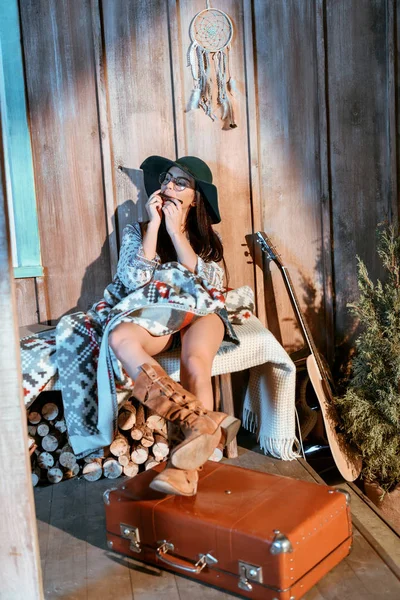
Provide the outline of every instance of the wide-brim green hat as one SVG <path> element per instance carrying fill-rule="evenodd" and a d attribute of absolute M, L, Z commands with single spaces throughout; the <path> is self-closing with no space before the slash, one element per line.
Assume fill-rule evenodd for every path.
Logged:
<path fill-rule="evenodd" d="M 181 169 L 195 179 L 197 187 L 203 195 L 205 202 L 205 206 L 213 224 L 219 223 L 221 219 L 218 206 L 218 194 L 216 186 L 212 182 L 212 174 L 210 169 L 204 161 L 196 157 L 190 156 L 179 158 L 175 161 L 156 155 L 154 155 L 147 158 L 140 166 L 144 173 L 144 183 L 146 191 L 149 196 L 160 188 L 159 177 L 161 173 L 166 172 L 172 167 L 175 166 Z"/>

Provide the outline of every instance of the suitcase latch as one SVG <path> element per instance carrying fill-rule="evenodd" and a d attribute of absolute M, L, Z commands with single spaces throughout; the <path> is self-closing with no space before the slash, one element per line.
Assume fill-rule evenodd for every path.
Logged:
<path fill-rule="evenodd" d="M 122 523 L 120 525 L 121 536 L 126 539 L 130 539 L 130 550 L 139 553 L 141 552 L 140 541 L 139 529 L 137 527 L 133 527 Z"/>
<path fill-rule="evenodd" d="M 251 591 L 253 588 L 251 582 L 263 583 L 262 572 L 262 567 L 254 565 L 241 561 L 239 561 L 239 580 L 238 587 L 246 591 Z"/>

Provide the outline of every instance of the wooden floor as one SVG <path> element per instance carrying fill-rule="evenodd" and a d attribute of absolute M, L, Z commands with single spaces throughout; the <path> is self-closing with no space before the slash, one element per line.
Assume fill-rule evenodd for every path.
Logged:
<path fill-rule="evenodd" d="M 103 492 L 115 483 L 106 478 L 90 484 L 83 479 L 74 479 L 57 484 L 35 489 L 39 536 L 45 594 L 46 599 L 85 600 L 161 600 L 221 600 L 238 597 L 192 581 L 187 578 L 156 569 L 109 551 L 106 547 Z M 303 597 L 307 600 L 390 600 L 400 600 L 400 537 L 370 506 L 354 486 L 346 486 L 352 496 L 352 508 L 354 532 L 354 545 L 350 556 L 340 564 Z M 323 482 L 304 461 L 285 462 L 266 457 L 262 453 L 239 447 L 239 458 L 227 461 L 246 468 L 293 477 L 304 480 Z"/>

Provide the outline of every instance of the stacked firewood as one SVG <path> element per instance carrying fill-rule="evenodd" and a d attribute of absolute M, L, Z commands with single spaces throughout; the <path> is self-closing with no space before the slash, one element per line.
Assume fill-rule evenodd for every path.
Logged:
<path fill-rule="evenodd" d="M 181 439 L 179 430 L 167 425 L 165 419 L 149 411 L 134 399 L 130 399 L 120 407 L 118 418 L 118 433 L 109 447 L 104 448 L 104 457 L 77 459 L 68 442 L 66 423 L 62 415 L 61 402 L 49 402 L 35 405 L 28 413 L 28 441 L 31 458 L 32 472 L 32 482 L 35 487 L 40 482 L 58 483 L 63 480 L 80 475 L 89 481 L 95 481 L 103 476 L 112 479 L 124 475 L 134 477 L 139 471 L 148 469 L 165 460 L 170 452 L 170 448 Z"/>
<path fill-rule="evenodd" d="M 166 459 L 169 453 L 172 440 L 168 432 L 166 421 L 162 417 L 145 410 L 143 406 L 134 400 L 129 400 L 119 409 L 118 422 L 118 433 L 109 447 L 105 449 L 105 457 L 94 459 L 86 458 L 82 471 L 83 477 L 90 481 L 95 481 L 103 475 L 109 478 L 116 478 L 123 474 L 130 477 L 134 476 L 141 470 L 149 469 Z"/>
<path fill-rule="evenodd" d="M 76 476 L 80 471 L 80 467 L 71 447 L 68 443 L 66 423 L 57 404 L 53 402 L 49 402 L 40 407 L 28 411 L 28 445 L 31 458 L 32 474 L 32 482 L 35 487 L 39 481 L 47 481 L 53 483 Z"/>

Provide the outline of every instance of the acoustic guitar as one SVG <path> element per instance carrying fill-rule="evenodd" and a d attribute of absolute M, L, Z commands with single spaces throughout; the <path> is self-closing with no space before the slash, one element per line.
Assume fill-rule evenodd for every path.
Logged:
<path fill-rule="evenodd" d="M 327 438 L 336 466 L 346 481 L 354 481 L 360 474 L 362 463 L 361 459 L 354 449 L 347 443 L 343 435 L 337 431 L 338 422 L 333 402 L 332 379 L 328 368 L 324 359 L 317 350 L 308 326 L 304 318 L 289 274 L 274 246 L 265 233 L 260 231 L 255 234 L 256 240 L 264 254 L 277 265 L 283 278 L 294 311 L 304 339 L 307 352 L 306 364 L 307 372 L 319 403 L 325 427 Z"/>

